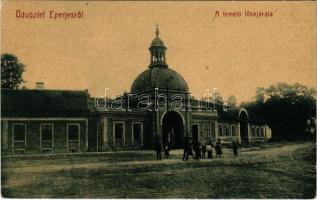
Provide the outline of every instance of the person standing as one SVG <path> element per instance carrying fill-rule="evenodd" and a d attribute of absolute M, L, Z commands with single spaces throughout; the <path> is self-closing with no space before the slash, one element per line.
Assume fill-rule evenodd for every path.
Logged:
<path fill-rule="evenodd" d="M 202 158 L 202 144 L 201 143 L 197 143 L 199 144 L 199 158 Z"/>
<path fill-rule="evenodd" d="M 208 159 L 212 159 L 212 150 L 213 146 L 211 141 L 210 140 L 206 146 L 206 148 Z"/>
<path fill-rule="evenodd" d="M 188 138 L 184 138 L 184 144 L 183 148 L 184 152 L 183 155 L 183 161 L 187 160 L 185 161 L 187 161 L 190 153 L 189 151 L 190 145 L 188 141 Z"/>
<path fill-rule="evenodd" d="M 194 158 L 198 160 L 199 160 L 200 155 L 199 144 L 198 142 L 195 142 L 193 146 L 195 153 L 195 157 Z"/>
<path fill-rule="evenodd" d="M 170 157 L 169 156 L 169 152 L 170 148 L 169 150 L 169 144 L 167 143 L 165 143 L 164 148 L 165 159 L 166 158 Z"/>
<path fill-rule="evenodd" d="M 205 160 L 206 156 L 205 158 L 206 150 L 206 144 L 204 144 L 206 143 L 202 144 L 202 158 L 204 158 Z"/>
<path fill-rule="evenodd" d="M 155 148 L 156 152 L 157 160 L 161 160 L 161 145 L 162 147 L 160 140 L 161 139 L 157 137 L 156 140 L 155 144 Z"/>
<path fill-rule="evenodd" d="M 218 141 L 217 140 L 215 148 L 216 152 L 216 157 L 219 157 L 220 158 L 222 154 L 222 151 L 221 142 L 219 138 Z"/>
<path fill-rule="evenodd" d="M 238 155 L 238 149 L 239 147 L 237 142 L 233 141 L 232 144 L 232 146 L 234 157 L 237 157 Z"/>

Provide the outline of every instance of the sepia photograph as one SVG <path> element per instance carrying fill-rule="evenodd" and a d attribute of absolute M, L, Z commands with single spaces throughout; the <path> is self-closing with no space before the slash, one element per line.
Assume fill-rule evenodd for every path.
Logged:
<path fill-rule="evenodd" d="M 310 1 L 92 1 L 34 1 L 2 0 L 1 6 L 1 198 L 119 199 L 316 199 L 316 1 Z"/>

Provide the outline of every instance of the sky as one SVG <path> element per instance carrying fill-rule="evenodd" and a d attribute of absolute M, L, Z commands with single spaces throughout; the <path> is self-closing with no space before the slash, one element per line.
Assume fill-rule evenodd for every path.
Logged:
<path fill-rule="evenodd" d="M 105 88 L 109 88 L 108 95 L 114 95 L 129 91 L 134 79 L 142 72 L 148 68 L 150 61 L 150 53 L 148 49 L 155 36 L 155 25 L 159 23 L 160 37 L 167 47 L 167 62 L 170 67 L 182 75 L 187 82 L 191 93 L 195 96 L 202 96 L 206 89 L 217 88 L 225 98 L 233 94 L 239 102 L 251 100 L 254 95 L 257 87 L 267 87 L 278 82 L 295 83 L 300 83 L 311 87 L 316 85 L 316 22 L 315 3 L 311 1 L 271 2 L 224 2 L 218 1 L 198 2 L 178 1 L 166 2 L 158 1 L 154 2 L 100 1 L 93 2 L 77 1 L 3 1 L 1 7 L 1 52 L 15 54 L 21 62 L 26 65 L 23 77 L 26 82 L 23 85 L 30 89 L 35 88 L 35 82 L 43 80 L 46 89 L 88 90 L 93 97 L 102 94 Z M 60 12 L 75 12 L 82 11 L 84 15 L 83 19 L 54 20 L 49 18 L 49 11 Z M 27 12 L 45 12 L 45 19 L 22 19 L 16 17 L 16 10 Z M 273 17 L 244 17 L 244 12 L 248 10 L 252 12 L 260 11 L 273 13 Z M 241 12 L 242 17 L 223 17 L 223 12 Z M 220 13 L 219 17 L 214 16 L 216 11 Z"/>

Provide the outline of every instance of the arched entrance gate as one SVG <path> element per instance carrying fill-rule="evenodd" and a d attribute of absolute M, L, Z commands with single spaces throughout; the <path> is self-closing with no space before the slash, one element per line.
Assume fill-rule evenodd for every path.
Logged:
<path fill-rule="evenodd" d="M 163 144 L 169 143 L 170 147 L 175 149 L 176 148 L 181 148 L 182 146 L 184 135 L 184 126 L 182 117 L 178 112 L 174 111 L 169 111 L 163 115 L 162 122 L 162 140 Z"/>
<path fill-rule="evenodd" d="M 248 138 L 248 116 L 246 112 L 247 111 L 241 111 L 240 115 L 239 115 L 240 131 L 241 143 L 247 144 L 249 139 Z"/>

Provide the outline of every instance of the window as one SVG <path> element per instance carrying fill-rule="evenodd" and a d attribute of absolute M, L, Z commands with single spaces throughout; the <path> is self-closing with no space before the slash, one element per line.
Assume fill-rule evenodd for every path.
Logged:
<path fill-rule="evenodd" d="M 135 140 L 139 140 L 140 138 L 141 132 L 141 128 L 140 124 L 133 124 L 133 137 Z"/>
<path fill-rule="evenodd" d="M 24 143 L 26 135 L 25 124 L 16 124 L 12 125 L 14 126 L 14 141 L 23 141 Z"/>
<path fill-rule="evenodd" d="M 251 132 L 252 136 L 255 136 L 255 127 L 253 125 L 251 128 Z"/>
<path fill-rule="evenodd" d="M 42 149 L 43 152 L 46 152 L 46 149 L 51 149 L 53 146 L 53 124 L 41 124 L 40 127 L 41 141 L 40 145 Z"/>
<path fill-rule="evenodd" d="M 236 130 L 234 124 L 233 126 L 232 124 L 231 129 L 232 136 L 236 136 Z"/>
<path fill-rule="evenodd" d="M 121 123 L 116 123 L 115 126 L 115 139 L 117 140 L 118 139 L 122 139 L 123 137 L 123 124 Z"/>
<path fill-rule="evenodd" d="M 259 137 L 260 135 L 259 127 L 256 127 L 256 136 Z"/>
<path fill-rule="evenodd" d="M 264 135 L 264 130 L 262 126 L 260 129 L 260 136 L 263 137 Z"/>
<path fill-rule="evenodd" d="M 219 136 L 223 136 L 223 125 L 221 124 L 218 125 L 219 129 Z"/>
<path fill-rule="evenodd" d="M 133 144 L 142 145 L 143 139 L 143 133 L 141 132 L 143 132 L 142 128 L 143 130 L 142 123 L 140 122 L 132 122 L 132 142 Z"/>
<path fill-rule="evenodd" d="M 46 141 L 44 140 L 52 140 L 53 138 L 53 125 L 51 124 L 47 124 L 43 125 L 42 123 L 41 127 L 41 131 L 42 135 L 41 134 L 42 140 Z"/>
<path fill-rule="evenodd" d="M 207 140 L 211 139 L 210 138 L 210 134 L 211 136 L 210 131 L 210 125 L 208 124 L 204 124 L 203 127 L 204 131 L 204 135 Z"/>
<path fill-rule="evenodd" d="M 125 145 L 125 129 L 124 122 L 114 122 L 113 127 L 114 142 L 114 146 L 118 145 L 119 143 L 121 146 Z"/>
<path fill-rule="evenodd" d="M 68 140 L 78 140 L 79 134 L 79 125 L 68 125 Z"/>
<path fill-rule="evenodd" d="M 12 145 L 15 153 L 15 150 L 24 152 L 26 145 L 26 124 L 20 123 L 22 124 L 18 123 L 20 124 L 13 124 L 13 143 Z"/>
<path fill-rule="evenodd" d="M 229 127 L 229 125 L 225 125 L 225 136 L 230 136 Z"/>
<path fill-rule="evenodd" d="M 80 124 L 67 124 L 67 135 L 68 139 L 67 141 L 68 145 L 68 149 L 72 152 L 74 152 L 79 151 L 80 143 Z"/>

